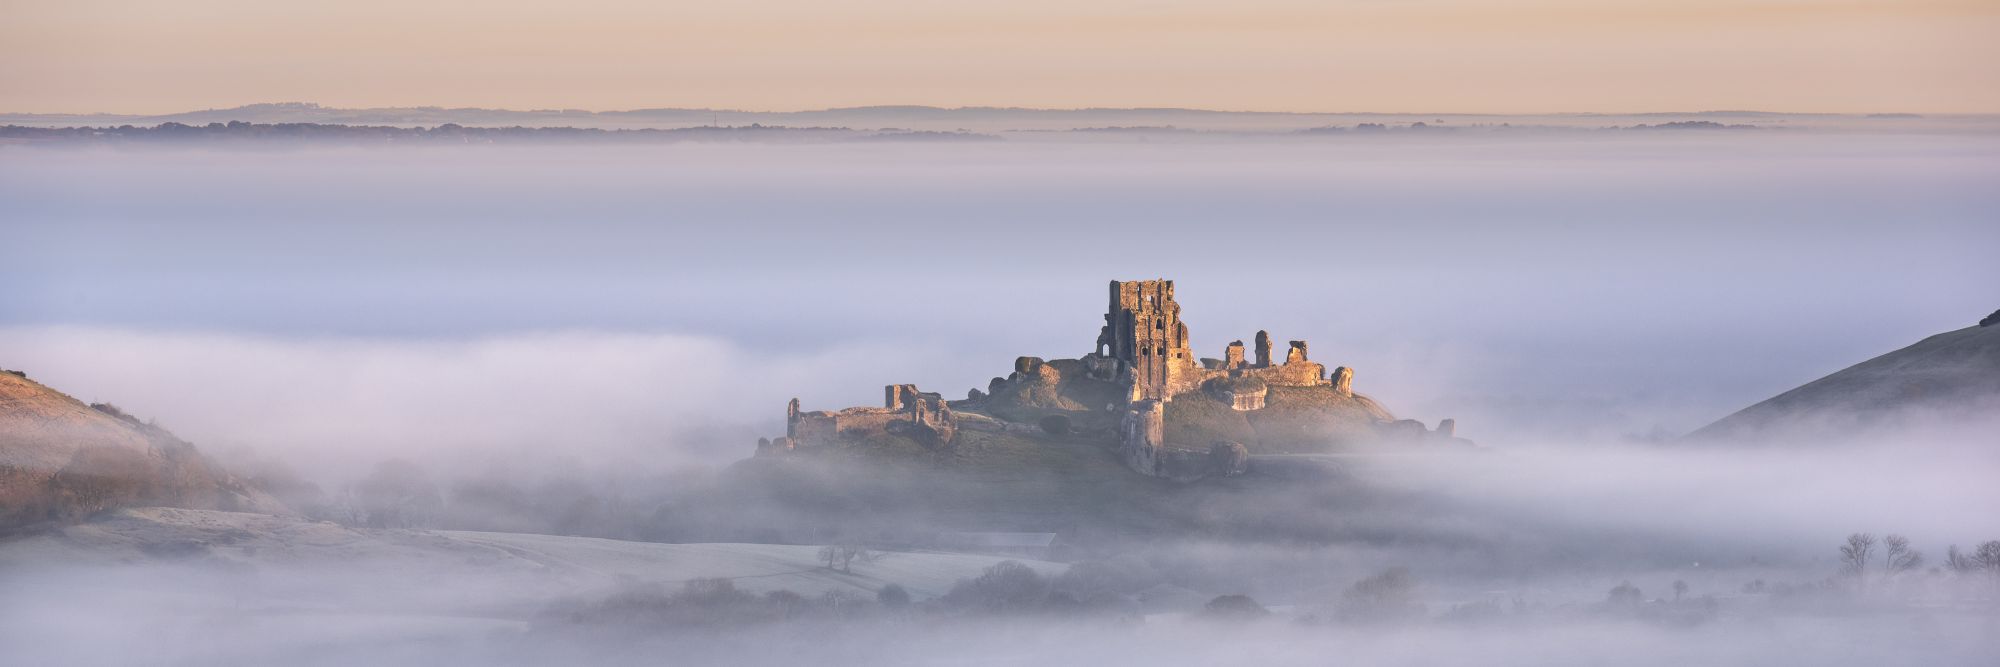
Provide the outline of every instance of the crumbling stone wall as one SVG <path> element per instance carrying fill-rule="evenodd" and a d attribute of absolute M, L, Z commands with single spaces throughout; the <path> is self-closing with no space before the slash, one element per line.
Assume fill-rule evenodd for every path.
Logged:
<path fill-rule="evenodd" d="M 1256 338 L 1258 349 L 1257 363 L 1244 364 L 1242 341 L 1234 341 L 1227 346 L 1220 364 L 1203 364 L 1197 386 L 1208 386 L 1218 378 L 1239 377 L 1255 378 L 1273 386 L 1323 386 L 1329 383 L 1324 365 L 1309 361 L 1306 341 L 1290 341 L 1284 364 L 1270 365 L 1270 337 L 1267 331 L 1259 331 Z"/>
<path fill-rule="evenodd" d="M 1164 440 L 1164 402 L 1151 399 L 1134 402 L 1127 411 L 1121 427 L 1121 457 L 1128 468 L 1141 474 L 1182 482 L 1189 482 L 1211 477 L 1240 475 L 1249 469 L 1249 450 L 1237 442 L 1219 442 L 1212 444 L 1206 451 L 1168 447 Z"/>
<path fill-rule="evenodd" d="M 910 401 L 923 400 L 935 405 L 943 403 L 943 399 L 940 393 L 928 392 L 922 392 L 913 384 L 896 384 L 885 386 L 885 395 L 884 408 L 891 410 L 903 410 Z"/>
<path fill-rule="evenodd" d="M 1204 387 L 1222 401 L 1238 411 L 1249 411 L 1262 409 L 1265 405 L 1269 387 L 1259 378 L 1248 376 L 1216 378 L 1205 383 Z"/>
<path fill-rule="evenodd" d="M 884 407 L 854 407 L 836 411 L 802 411 L 796 397 L 787 404 L 787 434 L 775 440 L 759 438 L 758 450 L 759 455 L 771 455 L 834 445 L 844 439 L 856 439 L 879 433 L 892 433 L 909 436 L 929 446 L 948 445 L 955 439 L 957 427 L 956 418 L 950 406 L 939 394 L 919 391 L 914 385 L 886 385 Z"/>
<path fill-rule="evenodd" d="M 1153 474 L 1164 442 L 1164 407 L 1162 402 L 1154 399 L 1145 399 L 1133 403 L 1127 410 L 1121 422 L 1121 455 L 1128 467 L 1144 474 Z"/>
<path fill-rule="evenodd" d="M 1268 331 L 1258 331 L 1254 337 L 1254 360 L 1246 361 L 1244 343 L 1238 339 L 1225 347 L 1223 358 L 1194 360 L 1188 344 L 1188 329 L 1180 314 L 1180 306 L 1173 299 L 1173 282 L 1168 280 L 1111 281 L 1109 305 L 1095 351 L 1083 359 L 1093 377 L 1128 385 L 1128 400 L 1169 400 L 1219 377 L 1253 376 L 1275 386 L 1322 386 L 1330 383 L 1325 366 L 1309 361 L 1306 341 L 1290 341 L 1283 363 L 1273 363 L 1273 339 Z M 988 392 L 997 394 L 1001 384 L 997 378 Z M 1029 369 L 1017 368 L 1016 375 L 1024 375 Z"/>
<path fill-rule="evenodd" d="M 1244 354 L 1245 349 L 1241 340 L 1230 342 L 1226 348 L 1222 368 L 1226 370 L 1240 369 L 1246 366 Z"/>

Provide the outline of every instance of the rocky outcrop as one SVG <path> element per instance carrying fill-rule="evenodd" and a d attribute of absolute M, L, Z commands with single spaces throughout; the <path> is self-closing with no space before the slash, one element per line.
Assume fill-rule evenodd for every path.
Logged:
<path fill-rule="evenodd" d="M 1091 415 L 1115 415 L 1114 410 L 1130 401 L 1130 371 L 1121 374 L 1115 364 L 1107 364 L 1103 358 L 1066 359 L 1044 360 L 1038 357 L 1021 357 L 1016 360 L 1015 371 L 1005 378 L 996 378 L 989 386 L 988 395 L 971 405 L 998 417 L 1031 423 L 1051 413 L 1062 413 L 1077 417 Z"/>
<path fill-rule="evenodd" d="M 1212 445 L 1209 451 L 1208 471 L 1211 475 L 1228 477 L 1240 475 L 1248 471 L 1249 463 L 1249 451 L 1243 444 L 1232 442 L 1219 442 Z"/>

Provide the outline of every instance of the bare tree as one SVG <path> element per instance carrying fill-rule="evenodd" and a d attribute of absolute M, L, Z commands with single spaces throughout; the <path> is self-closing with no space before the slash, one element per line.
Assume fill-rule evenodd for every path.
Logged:
<path fill-rule="evenodd" d="M 1963 552 L 1955 545 L 1949 546 L 1943 564 L 1955 575 L 1967 583 L 1983 578 L 1995 587 L 2000 589 L 2000 541 L 1990 541 L 1977 545 L 1970 554 Z"/>
<path fill-rule="evenodd" d="M 1840 547 L 1841 561 L 1843 572 L 1864 580 L 1868 564 L 1872 561 L 1876 539 L 1871 533 L 1857 533 L 1849 536 L 1845 545 Z"/>
<path fill-rule="evenodd" d="M 1343 593 L 1336 617 L 1344 621 L 1363 622 L 1403 621 L 1420 618 L 1424 615 L 1425 609 L 1417 594 L 1419 583 L 1406 567 L 1392 567 L 1357 582 Z"/>
<path fill-rule="evenodd" d="M 1672 584 L 1676 602 L 1680 602 L 1689 588 L 1688 584 L 1682 580 L 1675 580 Z"/>
<path fill-rule="evenodd" d="M 822 547 L 818 553 L 819 559 L 825 562 L 828 569 L 838 569 L 845 573 L 851 573 L 851 562 L 858 558 L 866 562 L 873 560 L 873 554 L 863 547 L 851 544 L 841 544 Z"/>
<path fill-rule="evenodd" d="M 1985 574 L 1989 581 L 1996 587 L 2000 587 L 2000 541 L 1989 541 L 1979 545 L 1970 558 L 1971 562 L 1976 565 L 1979 571 Z"/>
<path fill-rule="evenodd" d="M 1977 563 L 1980 569 L 1992 576 L 2000 576 L 2000 541 L 1989 541 L 1978 546 L 1971 558 L 1973 562 Z"/>
<path fill-rule="evenodd" d="M 839 547 L 830 545 L 821 548 L 818 552 L 818 558 L 825 563 L 826 569 L 834 569 L 840 558 L 840 551 Z"/>
<path fill-rule="evenodd" d="M 1922 566 L 1924 559 L 1922 553 L 1911 548 L 1909 540 L 1904 536 L 1892 534 L 1884 537 L 1884 564 L 1885 574 L 1892 576 L 1917 569 Z"/>
<path fill-rule="evenodd" d="M 1955 544 L 1949 546 L 1943 564 L 1951 572 L 1958 575 L 1969 575 L 1979 573 L 1980 565 L 1971 557 L 1966 556 Z"/>
<path fill-rule="evenodd" d="M 842 572 L 851 572 L 851 563 L 859 557 L 864 563 L 872 561 L 874 555 L 862 546 L 850 544 L 839 546 Z"/>

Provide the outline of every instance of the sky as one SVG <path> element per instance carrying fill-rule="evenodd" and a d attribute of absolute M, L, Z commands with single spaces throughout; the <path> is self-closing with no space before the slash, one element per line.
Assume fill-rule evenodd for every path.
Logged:
<path fill-rule="evenodd" d="M 1302 1 L 1024 0 L 1008 3 L 769 0 L 737 2 L 297 0 L 184 0 L 176 2 L 85 0 L 7 0 L 0 28 L 0 112 L 163 113 L 264 102 L 306 101 L 341 107 L 462 106 L 607 110 L 658 107 L 788 110 L 883 104 L 1050 107 L 1179 107 L 1272 111 L 1482 112 L 1619 112 L 1733 109 L 1828 112 L 2000 113 L 2000 4 L 1982 0 L 1521 0 Z"/>

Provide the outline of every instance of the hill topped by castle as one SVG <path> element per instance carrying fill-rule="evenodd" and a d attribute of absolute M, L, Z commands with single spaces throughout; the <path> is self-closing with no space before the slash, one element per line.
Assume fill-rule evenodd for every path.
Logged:
<path fill-rule="evenodd" d="M 959 459 L 999 442 L 1018 447 L 1023 438 L 1055 436 L 1084 441 L 1113 454 L 1132 473 L 1181 481 L 1245 474 L 1263 457 L 1354 453 L 1385 448 L 1471 444 L 1455 435 L 1455 421 L 1445 418 L 1435 430 L 1416 420 L 1399 419 L 1379 403 L 1353 390 L 1355 371 L 1311 361 L 1306 340 L 1289 340 L 1281 360 L 1275 353 L 1274 339 L 1265 331 L 1255 332 L 1253 348 L 1238 340 L 1225 345 L 1220 357 L 1198 357 L 1190 345 L 1190 330 L 1174 297 L 1173 280 L 1111 281 L 1105 321 L 1089 353 L 1070 359 L 1018 358 L 1012 371 L 954 401 L 907 384 L 886 385 L 883 405 L 805 412 L 795 398 L 787 408 L 787 433 L 758 441 L 757 454 L 765 457 L 868 453 Z"/>

